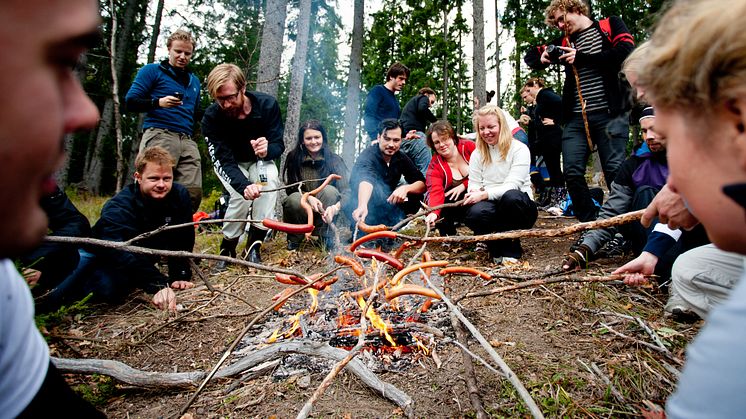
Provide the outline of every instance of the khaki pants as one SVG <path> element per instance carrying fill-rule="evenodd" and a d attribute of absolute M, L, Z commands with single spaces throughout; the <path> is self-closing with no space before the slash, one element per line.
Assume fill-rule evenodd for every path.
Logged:
<path fill-rule="evenodd" d="M 278 191 L 263 193 L 255 200 L 246 200 L 243 196 L 243 191 L 237 191 L 216 171 L 217 176 L 225 188 L 230 194 L 230 199 L 225 215 L 226 219 L 247 219 L 251 214 L 251 219 L 260 221 L 252 225 L 263 230 L 268 230 L 260 223 L 263 218 L 273 218 L 274 210 L 278 195 Z M 223 225 L 223 234 L 226 239 L 238 239 L 244 230 L 248 231 L 248 223 L 228 222 Z M 263 188 L 270 189 L 278 188 L 280 184 L 278 169 L 273 162 L 264 162 L 267 169 L 267 185 Z M 240 162 L 237 166 L 250 182 L 258 183 L 258 176 L 256 162 Z"/>
<path fill-rule="evenodd" d="M 147 147 L 160 146 L 167 150 L 174 160 L 176 164 L 174 168 L 174 181 L 179 183 L 186 187 L 189 193 L 192 203 L 192 211 L 196 212 L 200 205 L 202 194 L 202 183 L 201 160 L 199 151 L 196 142 L 188 135 L 159 128 L 147 128 L 144 133 L 141 141 L 139 150 L 140 152 Z"/>
<path fill-rule="evenodd" d="M 283 221 L 288 223 L 297 224 L 307 224 L 307 215 L 306 210 L 301 207 L 300 202 L 302 195 L 300 192 L 294 192 L 286 197 L 283 203 Z M 321 201 L 325 208 L 340 201 L 341 195 L 339 191 L 332 185 L 328 185 L 320 192 L 315 196 Z M 327 237 L 332 234 L 327 224 L 322 221 L 321 214 L 314 213 L 315 234 L 321 237 Z M 288 234 L 288 241 L 299 243 L 303 238 L 303 234 Z"/>

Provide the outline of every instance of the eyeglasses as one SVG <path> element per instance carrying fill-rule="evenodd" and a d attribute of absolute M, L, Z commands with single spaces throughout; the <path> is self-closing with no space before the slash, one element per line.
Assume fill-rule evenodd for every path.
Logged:
<path fill-rule="evenodd" d="M 236 93 L 230 95 L 220 96 L 216 96 L 215 99 L 219 104 L 222 104 L 227 102 L 231 102 L 235 100 L 241 92 L 237 91 Z"/>

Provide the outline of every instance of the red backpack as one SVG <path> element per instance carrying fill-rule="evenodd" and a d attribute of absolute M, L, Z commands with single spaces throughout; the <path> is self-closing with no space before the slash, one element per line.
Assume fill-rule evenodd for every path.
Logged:
<path fill-rule="evenodd" d="M 617 43 L 623 40 L 630 41 L 634 46 L 634 40 L 630 33 L 626 33 L 620 34 L 613 36 L 610 23 L 609 18 L 605 18 L 598 21 L 601 32 L 612 45 L 612 46 L 616 46 Z M 563 38 L 562 42 L 562 46 L 567 47 L 567 38 Z"/>

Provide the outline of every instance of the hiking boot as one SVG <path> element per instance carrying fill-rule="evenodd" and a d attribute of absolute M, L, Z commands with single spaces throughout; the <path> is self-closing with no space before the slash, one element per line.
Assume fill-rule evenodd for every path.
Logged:
<path fill-rule="evenodd" d="M 701 319 L 699 315 L 692 311 L 686 308 L 682 307 L 674 307 L 671 311 L 670 315 L 672 319 L 676 322 L 681 323 L 691 324 L 696 322 Z"/>
<path fill-rule="evenodd" d="M 287 250 L 290 251 L 295 251 L 299 249 L 301 243 L 293 241 L 288 241 L 287 244 Z"/>
<path fill-rule="evenodd" d="M 572 252 L 580 248 L 580 247 L 583 243 L 586 235 L 591 231 L 589 230 L 585 230 L 587 231 L 582 232 L 580 236 L 570 247 L 569 251 Z"/>
<path fill-rule="evenodd" d="M 220 245 L 219 255 L 231 257 L 236 258 L 236 249 L 238 242 L 239 238 L 231 239 L 223 238 Z M 215 265 L 211 271 L 212 274 L 217 274 L 223 272 L 228 268 L 229 262 L 219 260 Z"/>
<path fill-rule="evenodd" d="M 244 259 L 249 262 L 259 264 L 263 263 L 262 262 L 260 251 L 262 244 L 267 234 L 267 230 L 260 229 L 252 225 L 249 230 L 245 248 L 244 251 Z"/>
<path fill-rule="evenodd" d="M 624 238 L 621 234 L 617 233 L 614 237 L 603 245 L 601 249 L 597 253 L 596 251 L 596 256 L 600 258 L 609 258 L 623 256 L 625 253 L 626 242 Z"/>

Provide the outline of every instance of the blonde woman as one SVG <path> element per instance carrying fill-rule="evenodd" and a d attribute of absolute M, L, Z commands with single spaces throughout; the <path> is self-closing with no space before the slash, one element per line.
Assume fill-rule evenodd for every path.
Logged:
<path fill-rule="evenodd" d="M 512 137 L 502 110 L 495 105 L 488 105 L 476 111 L 473 118 L 474 128 L 477 134 L 476 149 L 472 154 L 469 164 L 469 183 L 464 205 L 473 205 L 467 210 L 465 224 L 477 234 L 485 234 L 532 227 L 538 216 L 537 207 L 533 200 L 530 179 L 530 153 L 528 147 Z M 488 242 L 488 249 L 493 262 L 498 264 L 519 259 L 523 255 L 519 239 L 492 241 Z"/>

